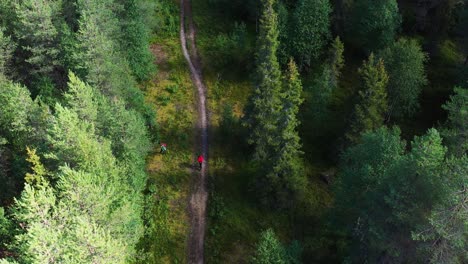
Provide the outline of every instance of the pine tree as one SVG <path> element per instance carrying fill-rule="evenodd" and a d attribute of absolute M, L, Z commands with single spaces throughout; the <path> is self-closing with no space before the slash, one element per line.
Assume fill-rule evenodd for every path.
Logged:
<path fill-rule="evenodd" d="M 59 54 L 58 43 L 58 32 L 54 25 L 53 20 L 57 15 L 58 8 L 57 3 L 59 2 L 44 0 L 26 0 L 16 4 L 16 9 L 17 21 L 15 27 L 15 36 L 19 39 L 18 43 L 26 56 L 24 59 L 28 65 L 25 69 L 19 73 L 25 78 L 45 76 L 53 78 L 55 73 L 54 72 L 59 65 L 58 54 Z"/>
<path fill-rule="evenodd" d="M 292 26 L 290 29 L 289 45 L 293 56 L 294 56 L 300 67 L 306 66 L 310 66 L 312 62 L 316 60 L 322 53 L 324 48 L 330 37 L 330 14 L 332 10 L 329 0 L 299 0 L 294 11 L 292 21 Z"/>
<path fill-rule="evenodd" d="M 362 81 L 361 83 L 362 89 L 359 93 L 359 101 L 355 107 L 354 115 L 351 126 L 351 130 L 347 135 L 348 140 L 355 143 L 359 140 L 361 134 L 365 132 L 372 131 L 383 125 L 385 114 L 388 110 L 386 89 L 388 82 L 388 76 L 385 70 L 383 62 L 380 58 L 377 62 L 373 54 L 371 54 L 368 59 L 359 70 Z"/>
<path fill-rule="evenodd" d="M 281 74 L 276 54 L 278 46 L 278 41 L 277 16 L 273 7 L 275 0 L 264 0 L 262 15 L 260 19 L 260 26 L 258 38 L 256 58 L 255 88 L 246 113 L 247 124 L 251 132 L 249 139 L 249 143 L 254 145 L 255 149 L 254 154 L 254 159 L 266 165 L 272 154 L 277 152 L 279 147 L 278 122 L 281 115 L 282 106 L 281 95 Z"/>

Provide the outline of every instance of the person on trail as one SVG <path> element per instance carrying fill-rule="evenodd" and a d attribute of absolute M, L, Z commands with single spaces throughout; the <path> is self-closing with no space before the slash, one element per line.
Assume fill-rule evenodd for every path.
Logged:
<path fill-rule="evenodd" d="M 202 167 L 202 164 L 204 160 L 204 158 L 201 153 L 198 157 L 199 168 L 201 171 Z"/>
<path fill-rule="evenodd" d="M 161 143 L 160 146 L 161 146 L 160 151 L 161 155 L 162 154 L 166 153 L 167 149 L 167 144 L 165 143 Z"/>

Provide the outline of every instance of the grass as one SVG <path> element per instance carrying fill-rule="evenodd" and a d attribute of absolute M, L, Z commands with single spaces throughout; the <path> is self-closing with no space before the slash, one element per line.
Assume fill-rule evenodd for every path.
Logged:
<path fill-rule="evenodd" d="M 151 198 L 148 202 L 150 206 L 149 227 L 145 248 L 149 255 L 141 263 L 185 263 L 187 258 L 187 240 L 189 228 L 189 220 L 187 212 L 187 204 L 190 191 L 191 170 L 194 159 L 193 155 L 196 114 L 194 106 L 194 90 L 187 65 L 181 51 L 178 31 L 171 34 L 162 34 L 152 40 L 151 49 L 155 56 L 158 67 L 158 71 L 152 80 L 145 84 L 146 101 L 157 109 L 157 121 L 159 125 L 160 142 L 167 144 L 167 154 L 159 154 L 159 146 L 155 147 L 154 153 L 149 156 L 147 162 L 147 169 L 149 176 Z M 165 1 L 172 7 L 174 17 L 178 17 L 176 2 Z"/>

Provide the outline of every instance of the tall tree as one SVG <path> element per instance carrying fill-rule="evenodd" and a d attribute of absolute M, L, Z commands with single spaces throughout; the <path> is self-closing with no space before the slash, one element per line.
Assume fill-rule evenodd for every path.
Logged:
<path fill-rule="evenodd" d="M 346 229 L 352 237 L 352 247 L 351 251 L 352 259 L 356 262 L 376 262 L 380 259 L 395 263 L 407 261 L 412 262 L 422 261 L 412 257 L 417 244 L 412 241 L 412 232 L 426 223 L 427 215 L 444 196 L 446 180 L 442 175 L 442 170 L 445 165 L 445 156 L 446 150 L 438 133 L 435 129 L 430 129 L 423 137 L 415 137 L 411 145 L 411 151 L 405 153 L 405 144 L 400 138 L 400 133 L 398 129 L 389 130 L 385 128 L 381 128 L 373 132 L 364 134 L 361 143 L 346 150 L 341 166 L 341 173 L 336 188 L 337 213 Z"/>
<path fill-rule="evenodd" d="M 278 40 L 277 15 L 274 9 L 275 0 L 262 0 L 263 8 L 260 24 L 257 47 L 256 60 L 255 88 L 246 112 L 246 122 L 251 131 L 249 142 L 255 146 L 254 156 L 256 160 L 266 163 L 273 153 L 277 152 L 279 146 L 278 133 L 278 121 L 281 115 L 282 106 L 281 95 L 281 74 L 277 57 Z"/>
<path fill-rule="evenodd" d="M 466 252 L 466 246 L 468 243 L 468 227 L 465 220 L 468 219 L 468 164 L 468 158 L 466 155 L 459 158 L 455 158 L 449 159 L 443 169 L 442 174 L 448 181 L 447 186 L 441 186 L 448 190 L 440 203 L 436 205 L 429 216 L 428 223 L 414 231 L 412 235 L 415 240 L 421 241 L 419 246 L 423 254 L 430 263 L 466 263 L 468 259 Z"/>
<path fill-rule="evenodd" d="M 9 36 L 8 36 L 3 32 L 5 32 L 4 28 L 0 27 L 0 75 L 4 75 L 9 72 L 8 66 L 12 57 L 13 52 L 15 47 L 15 45 Z"/>
<path fill-rule="evenodd" d="M 339 37 L 336 37 L 331 46 L 328 55 L 329 57 L 327 61 L 323 66 L 323 71 L 314 81 L 312 85 L 312 96 L 310 100 L 310 113 L 311 121 L 316 128 L 320 127 L 321 129 L 315 129 L 317 132 L 326 130 L 326 125 L 322 121 L 327 118 L 329 113 L 328 108 L 333 91 L 337 89 L 339 84 L 339 79 L 341 75 L 342 68 L 344 67 L 344 46 Z"/>
<path fill-rule="evenodd" d="M 150 73 L 154 70 L 153 57 L 149 48 L 149 30 L 143 20 L 145 17 L 144 13 L 150 11 L 139 7 L 142 1 L 132 0 L 121 0 L 123 8 L 119 13 L 119 18 L 122 30 L 122 34 L 120 40 L 121 49 L 124 53 L 127 60 L 134 75 L 138 81 L 146 80 L 150 77 Z"/>
<path fill-rule="evenodd" d="M 330 14 L 332 10 L 329 0 L 299 0 L 292 16 L 292 26 L 290 29 L 290 40 L 289 44 L 292 54 L 300 67 L 308 66 L 322 54 L 324 48 L 330 37 Z"/>
<path fill-rule="evenodd" d="M 53 79 L 55 71 L 59 64 L 58 56 L 59 52 L 58 43 L 58 32 L 53 22 L 54 18 L 58 15 L 58 2 L 46 0 L 26 0 L 16 3 L 16 9 L 17 21 L 15 27 L 15 36 L 19 39 L 18 43 L 23 52 L 21 54 L 25 56 L 26 68 L 19 73 L 24 78 L 36 77 L 36 78 L 45 76 Z"/>
<path fill-rule="evenodd" d="M 376 60 L 373 54 L 370 54 L 368 61 L 364 62 L 362 66 L 359 70 L 361 77 L 361 89 L 359 92 L 359 101 L 355 107 L 354 117 L 353 117 L 350 131 L 346 136 L 350 141 L 354 143 L 358 141 L 362 133 L 374 130 L 383 125 L 385 114 L 388 110 L 386 89 L 388 82 L 388 77 L 382 59 Z"/>
<path fill-rule="evenodd" d="M 357 0 L 352 2 L 346 16 L 348 21 L 345 28 L 347 39 L 357 47 L 361 48 L 368 53 L 384 48 L 391 43 L 392 43 L 399 28 L 401 23 L 401 17 L 399 13 L 397 1 L 395 0 Z"/>
<path fill-rule="evenodd" d="M 306 181 L 303 172 L 301 156 L 302 153 L 300 139 L 297 129 L 299 122 L 298 117 L 299 107 L 303 101 L 302 96 L 302 86 L 297 68 L 292 58 L 288 65 L 288 70 L 284 80 L 283 97 L 283 110 L 278 129 L 280 134 L 280 143 L 278 152 L 272 153 L 273 157 L 273 169 L 267 174 L 268 184 L 274 188 L 274 196 L 276 206 L 285 207 L 291 207 L 296 197 L 304 188 Z"/>
<path fill-rule="evenodd" d="M 447 144 L 451 153 L 457 156 L 461 156 L 468 153 L 468 88 L 456 87 L 454 89 L 455 94 L 451 96 L 449 101 L 442 106 L 448 113 L 448 120 L 446 128 L 444 129 L 442 133 L 448 144 Z"/>
<path fill-rule="evenodd" d="M 427 84 L 427 79 L 425 71 L 425 64 L 428 59 L 427 55 L 423 52 L 421 47 L 416 40 L 408 39 L 403 38 L 395 42 L 380 53 L 380 56 L 383 60 L 387 71 L 389 75 L 389 81 L 387 89 L 388 93 L 389 113 L 392 117 L 402 118 L 406 116 L 410 116 L 415 113 L 419 106 L 419 96 L 422 90 L 423 86 Z"/>

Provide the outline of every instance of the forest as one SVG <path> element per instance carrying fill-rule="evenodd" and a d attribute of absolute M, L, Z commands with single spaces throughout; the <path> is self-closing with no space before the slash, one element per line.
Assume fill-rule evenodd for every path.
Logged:
<path fill-rule="evenodd" d="M 33 0 L 0 0 L 0 264 L 59 263 L 239 263 L 258 264 L 341 263 L 468 263 L 468 0 Z"/>

